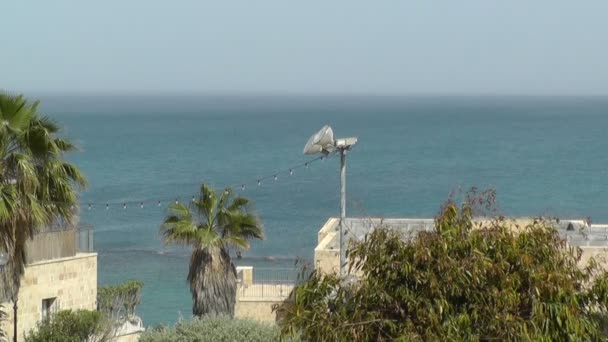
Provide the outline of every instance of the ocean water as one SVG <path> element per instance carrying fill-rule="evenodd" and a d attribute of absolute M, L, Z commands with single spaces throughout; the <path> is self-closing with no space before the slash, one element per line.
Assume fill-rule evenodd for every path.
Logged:
<path fill-rule="evenodd" d="M 591 217 L 596 222 L 608 222 L 608 136 L 608 97 L 557 98 L 553 97 L 288 97 L 104 96 L 42 96 L 42 111 L 64 125 L 66 135 L 78 143 L 83 151 L 69 156 L 86 174 L 91 185 L 82 194 L 82 221 L 94 225 L 96 248 L 99 253 L 99 284 L 110 284 L 133 278 L 146 282 L 139 311 L 146 325 L 175 322 L 179 317 L 190 317 L 191 301 L 186 279 L 189 252 L 187 248 L 164 247 L 158 233 L 168 202 L 177 198 L 189 200 L 203 181 L 220 188 L 245 183 L 247 188 L 240 193 L 252 199 L 265 226 L 266 240 L 254 243 L 241 263 L 267 267 L 289 267 L 296 258 L 312 259 L 318 229 L 328 217 L 337 215 L 339 208 L 339 159 L 331 158 L 295 170 L 292 176 L 284 172 L 274 182 L 272 175 L 309 159 L 301 153 L 309 136 L 325 124 L 332 124 L 337 137 L 357 136 L 360 142 L 348 156 L 347 172 L 348 216 L 432 217 L 451 191 L 472 186 L 496 188 L 501 211 L 509 215 L 555 215 L 561 217 Z M 256 179 L 271 176 L 258 187 Z M 129 201 L 126 211 L 121 205 Z M 111 204 L 108 211 L 103 203 Z"/>

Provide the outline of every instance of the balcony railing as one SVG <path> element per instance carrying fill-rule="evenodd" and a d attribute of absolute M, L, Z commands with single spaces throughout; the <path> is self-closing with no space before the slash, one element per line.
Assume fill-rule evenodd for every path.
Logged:
<path fill-rule="evenodd" d="M 94 233 L 93 226 L 84 224 L 78 227 L 75 232 L 76 246 L 77 252 L 86 253 L 94 252 Z"/>
<path fill-rule="evenodd" d="M 265 268 L 243 267 L 237 267 L 237 279 L 238 284 L 237 289 L 237 297 L 244 298 L 268 298 L 283 299 L 287 297 L 291 292 L 300 279 L 301 270 L 296 268 Z"/>
<path fill-rule="evenodd" d="M 89 225 L 81 225 L 76 228 L 70 227 L 65 227 L 61 228 L 55 227 L 37 233 L 32 240 L 28 241 L 26 247 L 27 263 L 29 264 L 41 261 L 74 256 L 80 252 L 86 253 L 94 251 L 93 227 Z"/>

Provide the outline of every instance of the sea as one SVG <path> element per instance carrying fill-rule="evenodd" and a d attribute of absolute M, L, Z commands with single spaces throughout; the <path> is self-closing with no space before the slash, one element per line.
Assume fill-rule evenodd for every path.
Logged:
<path fill-rule="evenodd" d="M 501 213 L 516 216 L 555 216 L 565 218 L 591 218 L 595 222 L 608 222 L 608 97 L 572 97 L 492 96 L 470 97 L 446 96 L 197 96 L 191 95 L 109 96 L 52 95 L 40 96 L 42 113 L 61 123 L 64 135 L 78 144 L 80 151 L 67 157 L 86 173 L 90 185 L 81 193 L 81 222 L 94 226 L 99 286 L 114 284 L 133 278 L 145 281 L 139 313 L 146 326 L 171 323 L 191 317 L 191 299 L 186 279 L 190 251 L 188 247 L 164 246 L 158 230 L 171 201 L 189 201 L 203 182 L 222 190 L 227 186 L 251 200 L 264 225 L 266 240 L 256 241 L 237 263 L 264 268 L 290 268 L 312 258 L 319 228 L 330 217 L 339 215 L 339 159 L 332 156 L 303 165 L 316 156 L 304 156 L 302 150 L 309 137 L 324 125 L 332 125 L 336 137 L 358 137 L 358 142 L 347 156 L 347 217 L 433 217 L 450 194 L 472 188 L 495 188 Z"/>

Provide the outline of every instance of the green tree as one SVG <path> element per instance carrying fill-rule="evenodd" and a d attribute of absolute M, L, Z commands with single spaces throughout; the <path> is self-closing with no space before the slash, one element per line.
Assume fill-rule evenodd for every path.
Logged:
<path fill-rule="evenodd" d="M 97 294 L 97 302 L 98 310 L 105 314 L 111 321 L 121 326 L 126 321 L 134 319 L 136 315 L 136 307 L 141 303 L 141 291 L 144 285 L 143 281 L 137 280 L 129 280 L 125 282 L 117 285 L 99 287 Z"/>
<path fill-rule="evenodd" d="M 76 311 L 67 310 L 61 311 L 51 316 L 49 320 L 42 321 L 36 328 L 29 332 L 25 339 L 26 342 L 72 342 L 95 341 L 107 340 L 102 334 L 105 326 L 103 314 L 97 311 L 80 310 Z"/>
<path fill-rule="evenodd" d="M 23 96 L 14 96 L 0 92 L 0 249 L 7 250 L 10 257 L 9 263 L 5 267 L 0 280 L 0 300 L 17 296 L 20 278 L 26 261 L 25 244 L 40 229 L 53 223 L 70 223 L 75 214 L 74 206 L 77 202 L 77 189 L 86 185 L 86 180 L 78 168 L 64 159 L 64 153 L 75 150 L 74 145 L 69 141 L 58 136 L 60 129 L 56 123 L 47 117 L 41 116 L 38 111 L 39 103 L 26 100 Z"/>
<path fill-rule="evenodd" d="M 482 221 L 474 219 L 475 203 L 489 203 L 482 195 L 478 201 L 472 195 L 461 207 L 449 200 L 436 219 L 434 231 L 408 236 L 390 229 L 376 229 L 362 241 L 354 243 L 349 250 L 350 271 L 357 276 L 355 281 L 340 278 L 335 275 L 314 274 L 296 289 L 285 303 L 275 308 L 280 313 L 282 334 L 300 333 L 306 341 L 374 341 L 379 340 L 428 341 L 478 341 L 501 340 L 535 341 L 597 340 L 603 338 L 600 321 L 606 314 L 608 299 L 608 275 L 593 258 L 587 265 L 579 265 L 582 250 L 568 246 L 549 222 L 539 219 L 521 227 L 503 218 Z"/>
<path fill-rule="evenodd" d="M 248 249 L 250 245 L 249 240 L 254 239 L 263 239 L 263 230 L 260 220 L 249 208 L 249 200 L 243 197 L 234 196 L 230 188 L 223 191 L 218 195 L 215 190 L 203 184 L 200 189 L 199 198 L 193 200 L 189 206 L 181 203 L 172 204 L 169 209 L 169 213 L 161 227 L 161 232 L 164 238 L 165 243 L 174 243 L 188 245 L 193 249 L 189 267 L 188 280 L 193 300 L 193 312 L 194 316 L 217 315 L 226 315 L 233 316 L 236 297 L 236 270 L 229 254 L 229 248 Z"/>

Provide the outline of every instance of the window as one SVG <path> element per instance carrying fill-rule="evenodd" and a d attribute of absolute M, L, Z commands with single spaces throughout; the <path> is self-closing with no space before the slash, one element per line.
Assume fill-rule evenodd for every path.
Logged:
<path fill-rule="evenodd" d="M 52 298 L 42 299 L 42 306 L 41 315 L 42 320 L 47 320 L 49 319 L 51 314 L 56 311 L 56 307 L 55 303 L 56 301 L 56 297 Z"/>

